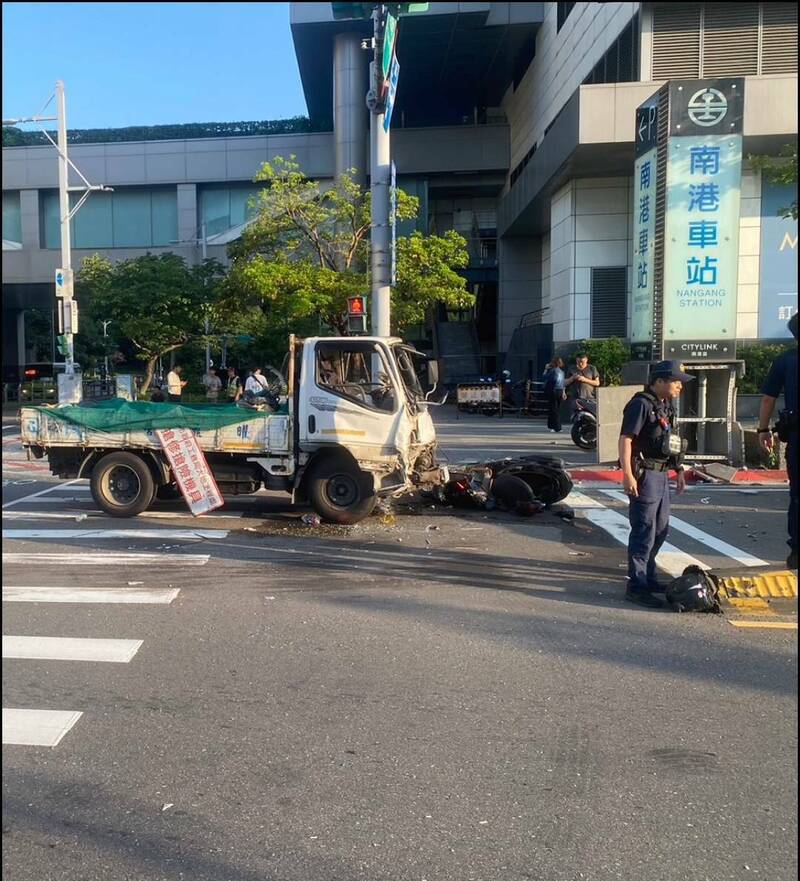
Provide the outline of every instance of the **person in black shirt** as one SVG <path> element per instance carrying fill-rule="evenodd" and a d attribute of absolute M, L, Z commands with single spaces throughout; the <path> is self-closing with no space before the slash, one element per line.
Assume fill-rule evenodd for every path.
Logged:
<path fill-rule="evenodd" d="M 797 569 L 798 509 L 798 413 L 797 388 L 798 350 L 796 344 L 793 349 L 785 352 L 776 358 L 762 387 L 762 398 L 759 417 L 759 440 L 764 449 L 771 452 L 775 444 L 774 434 L 769 425 L 778 396 L 783 392 L 785 400 L 785 410 L 781 411 L 777 427 L 779 439 L 786 441 L 786 461 L 790 485 L 790 501 L 788 513 L 789 553 L 786 565 L 791 569 Z M 787 324 L 796 341 L 798 336 L 798 314 L 796 313 Z"/>
<path fill-rule="evenodd" d="M 663 361 L 652 367 L 647 388 L 632 397 L 624 409 L 618 448 L 623 474 L 623 488 L 629 496 L 629 517 L 631 528 L 628 546 L 628 582 L 625 596 L 629 601 L 656 608 L 664 604 L 655 594 L 663 591 L 656 578 L 656 557 L 667 536 L 669 525 L 670 503 L 668 474 L 671 467 L 677 468 L 677 492 L 682 493 L 685 488 L 685 479 L 680 461 L 682 445 L 674 427 L 674 412 L 671 401 L 679 397 L 684 383 L 694 378 L 682 372 L 682 365 L 675 361 Z"/>

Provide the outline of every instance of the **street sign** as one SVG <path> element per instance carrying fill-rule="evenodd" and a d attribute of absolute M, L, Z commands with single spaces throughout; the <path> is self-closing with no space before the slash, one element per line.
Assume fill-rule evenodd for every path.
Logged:
<path fill-rule="evenodd" d="M 392 113 L 396 97 L 397 88 L 399 77 L 399 63 L 395 54 L 392 60 L 392 64 L 390 70 L 388 89 L 385 106 L 383 127 L 385 132 L 389 133 Z"/>
<path fill-rule="evenodd" d="M 59 334 L 76 334 L 78 331 L 78 305 L 76 300 L 62 300 L 58 301 L 58 330 Z"/>
<path fill-rule="evenodd" d="M 73 297 L 74 277 L 73 269 L 67 269 L 59 268 L 55 270 L 55 293 L 57 297 L 62 298 L 70 299 Z"/>
<path fill-rule="evenodd" d="M 382 92 L 386 90 L 388 83 L 396 41 L 397 33 L 397 18 L 390 13 L 387 13 L 384 31 L 382 57 L 381 69 L 382 83 Z"/>

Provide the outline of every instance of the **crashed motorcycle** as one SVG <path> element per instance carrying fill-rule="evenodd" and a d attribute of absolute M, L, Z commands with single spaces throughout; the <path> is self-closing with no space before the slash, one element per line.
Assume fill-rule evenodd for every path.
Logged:
<path fill-rule="evenodd" d="M 575 398 L 574 403 L 574 409 L 572 417 L 571 438 L 578 447 L 584 450 L 594 450 L 597 446 L 597 402 L 585 399 Z"/>

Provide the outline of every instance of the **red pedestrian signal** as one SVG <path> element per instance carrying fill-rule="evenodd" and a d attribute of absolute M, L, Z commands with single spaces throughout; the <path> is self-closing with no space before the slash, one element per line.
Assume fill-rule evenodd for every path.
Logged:
<path fill-rule="evenodd" d="M 366 298 L 362 296 L 349 297 L 347 301 L 348 305 L 348 315 L 353 316 L 366 316 Z"/>

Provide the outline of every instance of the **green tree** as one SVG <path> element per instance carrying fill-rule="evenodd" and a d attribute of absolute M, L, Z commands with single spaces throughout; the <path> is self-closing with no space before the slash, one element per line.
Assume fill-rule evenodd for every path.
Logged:
<path fill-rule="evenodd" d="M 111 320 L 116 336 L 130 340 L 136 354 L 146 365 L 142 392 L 146 392 L 150 385 L 158 359 L 193 340 L 205 339 L 204 324 L 207 317 L 217 332 L 224 329 L 228 317 L 220 297 L 225 270 L 217 261 L 207 260 L 200 265 L 190 266 L 178 255 L 167 253 L 156 256 L 150 254 L 113 264 L 106 258 L 96 254 L 84 260 L 76 279 L 76 294 L 90 303 L 92 315 Z"/>
<path fill-rule="evenodd" d="M 748 159 L 752 168 L 760 171 L 765 178 L 773 183 L 795 186 L 795 197 L 791 204 L 778 210 L 779 215 L 784 218 L 796 220 L 798 216 L 796 191 L 797 179 L 797 143 L 787 144 L 782 147 L 777 157 L 749 155 Z"/>
<path fill-rule="evenodd" d="M 249 322 L 250 332 L 262 336 L 272 330 L 297 331 L 302 324 L 322 324 L 340 334 L 346 334 L 346 298 L 369 291 L 369 236 L 371 217 L 371 197 L 354 181 L 352 170 L 327 187 L 306 177 L 292 156 L 264 163 L 254 180 L 266 184 L 255 204 L 258 212 L 255 220 L 229 248 L 232 265 L 226 285 L 229 301 L 235 301 Z M 421 322 L 439 301 L 453 308 L 464 308 L 473 304 L 474 298 L 466 289 L 466 281 L 456 271 L 469 263 L 465 240 L 453 231 L 441 237 L 416 233 L 397 242 L 397 282 L 392 295 L 392 327 L 400 333 L 408 324 Z M 397 220 L 409 220 L 418 216 L 419 200 L 398 190 Z"/>

